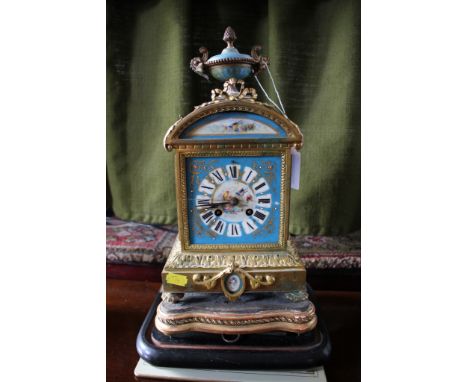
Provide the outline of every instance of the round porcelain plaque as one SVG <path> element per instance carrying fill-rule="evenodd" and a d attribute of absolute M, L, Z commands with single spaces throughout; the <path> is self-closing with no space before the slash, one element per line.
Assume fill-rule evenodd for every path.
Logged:
<path fill-rule="evenodd" d="M 238 274 L 234 273 L 226 277 L 225 282 L 226 289 L 231 293 L 235 293 L 239 291 L 242 287 L 242 281 L 241 277 Z"/>

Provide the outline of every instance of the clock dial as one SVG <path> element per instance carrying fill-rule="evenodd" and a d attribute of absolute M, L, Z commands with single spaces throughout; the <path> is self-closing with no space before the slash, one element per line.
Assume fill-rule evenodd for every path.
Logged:
<path fill-rule="evenodd" d="M 217 234 L 232 237 L 238 237 L 251 234 L 257 230 L 259 225 L 263 224 L 267 221 L 272 198 L 272 194 L 261 195 L 270 189 L 268 183 L 264 178 L 260 178 L 253 186 L 248 183 L 248 179 L 252 178 L 253 170 L 249 167 L 242 168 L 240 164 L 233 164 L 225 165 L 225 170 L 218 168 L 212 171 L 202 180 L 201 184 L 213 191 L 209 193 L 199 189 L 199 193 L 196 197 L 196 204 L 201 221 Z M 241 179 L 246 179 L 246 182 Z"/>
<path fill-rule="evenodd" d="M 194 244 L 253 244 L 274 243 L 279 240 L 279 220 L 281 197 L 281 176 L 282 160 L 281 155 L 264 157 L 191 157 L 186 159 L 188 207 L 188 223 L 190 242 Z"/>

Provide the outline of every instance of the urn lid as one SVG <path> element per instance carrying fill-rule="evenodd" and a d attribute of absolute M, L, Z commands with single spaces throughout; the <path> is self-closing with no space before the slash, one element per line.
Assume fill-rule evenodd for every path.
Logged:
<path fill-rule="evenodd" d="M 237 38 L 235 32 L 232 28 L 228 26 L 225 31 L 223 38 L 223 41 L 227 42 L 227 46 L 220 54 L 213 56 L 206 61 L 205 66 L 212 66 L 217 64 L 226 63 L 234 64 L 235 63 L 242 63 L 255 64 L 255 60 L 251 56 L 247 54 L 243 54 L 239 53 L 238 49 L 233 46 L 234 42 Z"/>
<path fill-rule="evenodd" d="M 193 58 L 190 63 L 191 69 L 204 78 L 209 79 L 208 73 L 214 78 L 221 81 L 226 81 L 232 78 L 241 80 L 264 69 L 269 62 L 268 58 L 259 55 L 258 53 L 262 48 L 259 46 L 254 46 L 251 51 L 251 55 L 240 53 L 236 47 L 234 47 L 234 42 L 237 38 L 234 30 L 229 25 L 224 32 L 223 40 L 227 43 L 227 46 L 221 53 L 208 58 L 208 50 L 202 46 L 199 51 L 203 56 Z"/>

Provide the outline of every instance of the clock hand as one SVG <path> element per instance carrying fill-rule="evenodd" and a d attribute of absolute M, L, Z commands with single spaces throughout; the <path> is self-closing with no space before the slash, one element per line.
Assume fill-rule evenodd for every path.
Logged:
<path fill-rule="evenodd" d="M 231 198 L 233 199 L 229 201 L 217 202 L 216 202 L 201 206 L 199 207 L 206 208 L 214 208 L 223 205 L 229 205 L 234 206 L 238 205 L 239 201 L 237 198 Z"/>
<path fill-rule="evenodd" d="M 225 201 L 223 202 L 218 202 L 209 204 L 208 207 L 216 207 L 222 205 L 229 205 L 232 203 L 229 201 Z"/>

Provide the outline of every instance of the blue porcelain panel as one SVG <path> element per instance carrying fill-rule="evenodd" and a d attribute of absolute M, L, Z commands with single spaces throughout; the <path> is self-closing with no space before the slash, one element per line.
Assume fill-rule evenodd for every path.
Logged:
<path fill-rule="evenodd" d="M 287 137 L 285 130 L 276 123 L 269 119 L 253 113 L 243 112 L 225 112 L 223 113 L 217 113 L 203 118 L 196 122 L 185 130 L 181 135 L 182 139 L 204 140 L 217 139 L 238 139 L 283 138 Z"/>
<path fill-rule="evenodd" d="M 226 81 L 231 78 L 241 79 L 245 79 L 252 73 L 252 69 L 250 65 L 249 66 L 241 65 L 227 65 L 221 66 L 214 66 L 209 68 L 210 74 L 215 78 L 220 81 Z"/>
<path fill-rule="evenodd" d="M 279 229 L 281 194 L 281 156 L 232 157 L 193 157 L 185 159 L 186 164 L 187 204 L 190 243 L 203 245 L 234 244 L 276 244 L 279 240 Z M 225 200 L 231 200 L 230 195 L 238 198 L 237 205 L 217 205 L 213 203 L 226 203 Z M 223 180 L 216 183 L 212 174 L 218 170 Z M 221 233 L 215 231 L 216 226 L 222 223 L 224 227 Z M 214 189 L 205 193 L 204 185 Z M 238 168 L 234 174 L 230 170 L 231 166 Z M 221 215 L 215 215 L 220 211 Z"/>

